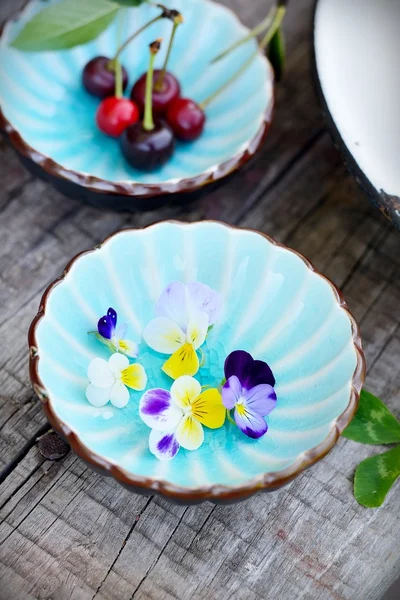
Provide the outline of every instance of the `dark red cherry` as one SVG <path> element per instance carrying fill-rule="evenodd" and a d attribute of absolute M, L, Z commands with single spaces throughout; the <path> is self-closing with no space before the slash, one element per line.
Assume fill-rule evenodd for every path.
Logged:
<path fill-rule="evenodd" d="M 105 98 L 109 96 L 114 96 L 115 92 L 116 80 L 115 72 L 110 66 L 111 62 L 109 58 L 102 56 L 94 58 L 85 65 L 82 76 L 83 85 L 90 94 L 100 98 Z M 122 67 L 123 86 L 123 90 L 127 89 L 128 81 L 128 74 L 124 67 Z"/>
<path fill-rule="evenodd" d="M 177 138 L 184 141 L 192 141 L 198 138 L 203 132 L 206 119 L 204 110 L 196 103 L 189 99 L 181 98 L 177 98 L 169 105 L 166 117 L 167 121 Z"/>
<path fill-rule="evenodd" d="M 170 73 L 166 71 L 163 81 L 161 89 L 157 89 L 157 82 L 161 73 L 161 70 L 154 70 L 153 83 L 152 105 L 154 115 L 159 116 L 163 115 L 167 110 L 170 103 L 180 95 L 180 85 L 177 79 Z M 142 111 L 144 110 L 145 100 L 145 93 L 147 74 L 146 72 L 138 80 L 133 87 L 131 94 L 131 99 L 134 100 Z"/>
<path fill-rule="evenodd" d="M 125 130 L 121 138 L 121 149 L 127 161 L 136 169 L 147 171 L 152 171 L 160 167 L 167 162 L 173 153 L 175 145 L 174 135 L 170 127 L 164 122 L 155 118 L 154 125 L 154 129 L 146 130 L 141 122 L 136 123 Z"/>
<path fill-rule="evenodd" d="M 140 113 L 136 104 L 130 100 L 125 98 L 119 98 L 115 97 L 108 97 L 101 102 L 96 114 L 96 121 L 99 128 L 103 133 L 113 137 L 120 137 L 125 129 L 138 121 L 140 117 Z"/>

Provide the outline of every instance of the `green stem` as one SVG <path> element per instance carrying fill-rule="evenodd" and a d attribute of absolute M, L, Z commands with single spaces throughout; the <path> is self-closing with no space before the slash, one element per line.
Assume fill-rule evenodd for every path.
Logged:
<path fill-rule="evenodd" d="M 204 109 L 222 93 L 229 88 L 231 84 L 243 74 L 254 60 L 258 53 L 256 50 L 250 57 L 233 76 L 212 94 L 199 104 L 200 108 Z"/>
<path fill-rule="evenodd" d="M 138 30 L 127 39 L 119 48 L 113 60 L 115 61 L 119 58 L 121 54 L 132 41 L 144 31 L 153 24 L 164 18 L 164 13 L 162 13 L 145 24 Z M 110 63 L 112 62 L 111 60 Z"/>
<path fill-rule="evenodd" d="M 259 46 L 261 49 L 265 50 L 275 34 L 281 26 L 285 16 L 286 12 L 286 6 L 279 6 L 270 28 L 267 32 L 265 36 L 261 41 Z"/>
<path fill-rule="evenodd" d="M 232 85 L 247 69 L 260 52 L 256 50 L 234 75 L 217 90 L 199 105 L 203 110 L 222 93 Z M 282 24 L 286 11 L 286 6 L 280 6 L 277 10 L 272 23 L 268 31 L 259 46 L 259 49 L 264 50 L 267 46 L 276 32 Z"/>
<path fill-rule="evenodd" d="M 213 64 L 224 58 L 233 51 L 250 40 L 256 37 L 262 33 L 271 26 L 274 16 L 276 12 L 276 7 L 271 7 L 270 11 L 264 20 L 258 25 L 251 30 L 247 35 L 236 42 L 214 58 L 210 63 Z"/>
<path fill-rule="evenodd" d="M 231 416 L 230 411 L 227 410 L 227 417 L 228 421 L 229 421 L 234 425 L 236 426 L 236 422 L 234 420 Z"/>
<path fill-rule="evenodd" d="M 205 357 L 204 353 L 200 347 L 199 349 L 200 359 L 199 368 L 201 368 L 205 363 Z"/>
<path fill-rule="evenodd" d="M 179 21 L 174 21 L 173 26 L 172 32 L 168 48 L 167 53 L 162 70 L 154 86 L 157 91 L 161 91 L 163 87 L 164 80 L 171 53 L 172 48 L 177 29 L 180 23 Z"/>
<path fill-rule="evenodd" d="M 123 96 L 123 83 L 122 70 L 122 66 L 119 60 L 115 60 L 115 94 L 116 98 L 122 98 Z"/>
<path fill-rule="evenodd" d="M 150 57 L 149 66 L 147 74 L 145 96 L 145 110 L 144 115 L 143 126 L 146 131 L 150 131 L 154 129 L 155 126 L 154 123 L 152 105 L 153 83 L 154 70 L 154 66 L 155 58 L 160 46 L 159 42 L 156 42 L 150 45 Z"/>

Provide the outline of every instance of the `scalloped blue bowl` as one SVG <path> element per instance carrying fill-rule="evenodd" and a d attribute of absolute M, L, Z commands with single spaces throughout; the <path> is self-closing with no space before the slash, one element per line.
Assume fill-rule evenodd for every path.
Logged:
<path fill-rule="evenodd" d="M 229 502 L 244 498 L 261 490 L 272 490 L 290 481 L 307 467 L 320 459 L 331 449 L 354 414 L 364 377 L 364 361 L 358 327 L 339 292 L 331 282 L 315 271 L 305 258 L 259 233 L 233 228 L 214 222 L 188 224 L 164 222 L 142 230 L 126 230 L 115 234 L 94 250 L 83 253 L 71 261 L 62 276 L 48 288 L 29 332 L 31 380 L 52 426 L 67 439 L 77 453 L 88 462 L 135 491 L 146 494 L 158 493 L 178 502 L 189 503 L 204 501 Z M 206 430 L 204 443 L 198 451 L 181 450 L 171 462 L 160 462 L 150 452 L 148 446 L 149 429 L 137 416 L 141 392 L 132 392 L 127 407 L 99 409 L 90 405 L 85 396 L 88 363 L 96 356 L 109 357 L 109 352 L 86 332 L 95 328 L 98 318 L 112 305 L 129 327 L 128 337 L 140 344 L 140 360 L 149 375 L 147 389 L 158 387 L 169 389 L 171 381 L 161 370 L 165 357 L 150 350 L 142 339 L 143 328 L 154 316 L 155 303 L 162 290 L 172 281 L 200 281 L 221 293 L 224 301 L 224 314 L 210 332 L 203 347 L 206 361 L 197 376 L 203 385 L 218 385 L 223 378 L 224 359 L 232 351 L 240 348 L 269 363 L 276 378 L 277 407 L 267 418 L 269 430 L 265 436 L 257 440 L 248 439 L 235 427 L 228 423 L 219 430 Z"/>
<path fill-rule="evenodd" d="M 16 20 L 6 23 L 0 42 L 0 125 L 27 166 L 36 173 L 49 180 L 64 193 L 98 205 L 118 210 L 154 207 L 168 199 L 180 200 L 218 182 L 245 164 L 259 149 L 268 131 L 274 102 L 272 68 L 261 52 L 242 76 L 208 107 L 205 133 L 192 144 L 179 143 L 171 161 L 156 172 L 149 174 L 135 170 L 124 160 L 116 140 L 107 137 L 97 130 L 94 118 L 99 101 L 88 94 L 80 83 L 83 66 L 96 55 L 112 56 L 117 46 L 118 19 L 95 41 L 71 50 L 55 52 L 26 53 L 10 48 L 8 44 L 25 23 L 42 7 L 54 1 L 32 0 Z M 210 0 L 166 0 L 167 5 L 182 11 L 185 21 L 179 29 L 171 56 L 170 69 L 181 81 L 183 95 L 201 102 L 234 74 L 256 49 L 255 41 L 248 42 L 219 63 L 210 66 L 210 61 L 231 43 L 241 38 L 247 31 L 232 11 Z M 168 40 L 171 25 L 168 20 L 155 24 L 135 40 L 123 54 L 122 61 L 130 74 L 130 85 L 146 70 L 148 61 L 147 44 L 158 36 Z M 126 9 L 121 40 L 157 14 L 157 9 L 147 4 L 137 8 Z M 165 43 L 156 61 L 162 65 L 167 45 Z"/>

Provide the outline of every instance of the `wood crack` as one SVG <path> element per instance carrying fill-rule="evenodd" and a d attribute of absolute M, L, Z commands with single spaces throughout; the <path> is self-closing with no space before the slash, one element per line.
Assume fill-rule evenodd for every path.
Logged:
<path fill-rule="evenodd" d="M 46 423 L 38 429 L 19 451 L 16 455 L 14 459 L 0 472 L 0 484 L 2 484 L 5 480 L 17 466 L 25 457 L 31 449 L 35 444 L 38 437 L 48 432 L 51 428 L 50 424 Z M 4 505 L 0 506 L 0 510 L 2 509 Z"/>
<path fill-rule="evenodd" d="M 185 514 L 189 508 L 186 508 L 179 519 L 170 536 L 166 543 L 164 544 L 155 560 L 146 573 L 137 586 L 129 600 L 133 600 L 136 594 L 140 589 L 140 588 L 145 581 L 148 576 L 153 570 L 157 564 L 164 551 L 166 547 L 172 539 L 177 529 L 181 523 Z"/>
<path fill-rule="evenodd" d="M 127 535 L 124 539 L 118 552 L 115 558 L 111 564 L 106 574 L 98 586 L 94 594 L 90 600 L 94 600 L 98 593 L 100 592 L 101 588 L 112 570 L 123 550 L 130 537 L 134 530 L 141 516 L 153 500 L 153 496 L 149 498 L 149 499 L 136 517 Z"/>

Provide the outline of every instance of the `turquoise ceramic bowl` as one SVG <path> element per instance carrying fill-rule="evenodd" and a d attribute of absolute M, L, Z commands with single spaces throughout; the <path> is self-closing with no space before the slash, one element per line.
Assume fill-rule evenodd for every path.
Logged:
<path fill-rule="evenodd" d="M 94 250 L 80 254 L 69 263 L 63 275 L 48 288 L 30 330 L 31 379 L 52 426 L 67 439 L 77 454 L 91 464 L 137 492 L 163 495 L 175 501 L 187 503 L 204 501 L 227 502 L 244 498 L 260 490 L 272 490 L 290 481 L 307 467 L 320 459 L 331 449 L 354 414 L 364 377 L 364 362 L 358 328 L 340 293 L 331 282 L 314 270 L 305 258 L 259 233 L 232 228 L 214 221 L 190 224 L 164 222 L 142 230 L 125 230 L 115 234 Z M 266 417 L 269 432 L 259 439 L 250 439 L 229 422 L 219 429 L 205 429 L 204 444 L 196 451 L 182 450 L 170 461 L 158 461 L 148 449 L 149 429 L 139 418 L 139 402 L 143 392 L 132 392 L 125 408 L 91 406 L 85 397 L 88 365 L 94 357 L 109 358 L 109 351 L 87 332 L 96 328 L 97 321 L 111 305 L 128 327 L 127 337 L 139 344 L 139 361 L 146 369 L 148 380 L 146 388 L 170 388 L 172 381 L 160 370 L 166 357 L 150 349 L 143 340 L 143 330 L 155 315 L 155 304 L 162 290 L 172 281 L 204 283 L 220 293 L 223 303 L 222 315 L 209 333 L 203 348 L 205 363 L 196 376 L 202 385 L 217 386 L 223 378 L 225 357 L 235 349 L 245 350 L 270 365 L 276 379 L 277 407 Z"/>
<path fill-rule="evenodd" d="M 115 209 L 148 208 L 155 205 L 155 198 L 161 201 L 193 193 L 219 181 L 246 163 L 257 151 L 264 139 L 271 121 L 273 104 L 273 74 L 268 60 L 260 53 L 243 75 L 208 107 L 205 133 L 193 144 L 179 143 L 173 159 L 158 171 L 150 174 L 135 170 L 124 160 L 116 140 L 107 137 L 97 130 L 94 119 L 99 101 L 88 94 L 80 83 L 83 66 L 96 55 L 114 56 L 118 37 L 118 19 L 95 41 L 70 50 L 56 52 L 26 53 L 10 48 L 9 43 L 26 22 L 39 10 L 55 0 L 32 0 L 15 20 L 6 24 L 0 41 L 0 124 L 25 163 L 37 173 L 48 179 L 65 193 L 93 203 Z M 177 34 L 169 68 L 181 81 L 183 95 L 200 102 L 208 97 L 237 71 L 257 48 L 254 41 L 249 42 L 218 63 L 210 66 L 210 61 L 225 48 L 248 32 L 231 10 L 211 0 L 165 0 L 166 4 L 181 11 L 185 19 Z M 159 36 L 168 41 L 171 25 L 168 20 L 155 24 L 132 43 L 122 56 L 122 61 L 129 73 L 131 85 L 147 68 L 148 60 L 147 44 Z M 150 4 L 126 9 L 120 39 L 125 39 L 134 31 L 159 13 Z M 157 66 L 162 65 L 167 46 L 166 42 L 157 58 Z"/>

